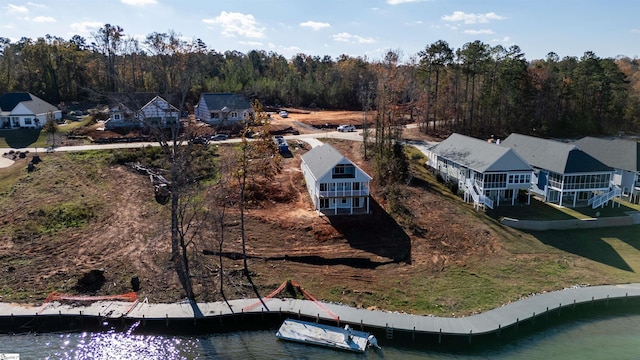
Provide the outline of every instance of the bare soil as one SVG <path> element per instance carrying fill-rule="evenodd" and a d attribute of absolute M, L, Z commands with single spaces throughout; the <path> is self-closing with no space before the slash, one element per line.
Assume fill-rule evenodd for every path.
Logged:
<path fill-rule="evenodd" d="M 295 280 L 317 297 L 364 307 L 385 307 L 371 302 L 376 293 L 384 293 L 389 280 L 436 274 L 449 265 L 488 259 L 502 251 L 495 233 L 481 221 L 467 215 L 458 202 L 447 199 L 422 184 L 406 185 L 403 201 L 411 211 L 411 225 L 398 223 L 385 210 L 386 204 L 374 179 L 371 187 L 373 192 L 370 215 L 343 217 L 321 217 L 313 210 L 300 169 L 300 157 L 307 149 L 295 148 L 292 157 L 284 158 L 282 171 L 274 181 L 256 183 L 262 194 L 251 203 L 246 213 L 247 252 L 250 272 L 257 291 L 264 297 L 287 279 Z M 136 275 L 141 281 L 139 296 L 153 302 L 174 302 L 185 296 L 169 258 L 169 225 L 166 207 L 156 204 L 148 178 L 123 166 L 104 168 L 96 166 L 95 173 L 79 174 L 72 169 L 57 168 L 56 154 L 46 154 L 34 173 L 25 177 L 18 189 L 6 190 L 3 196 L 28 189 L 44 189 L 47 182 L 52 190 L 40 196 L 25 196 L 25 202 L 0 203 L 3 207 L 0 252 L 0 301 L 40 302 L 52 291 L 98 294 L 116 294 L 131 291 L 130 279 Z M 97 200 L 99 216 L 83 227 L 66 229 L 51 236 L 34 236 L 25 228 L 38 209 L 79 197 Z M 193 259 L 197 298 L 202 301 L 220 300 L 216 257 L 200 255 L 203 249 L 216 250 L 212 242 L 201 241 Z M 297 112 L 291 109 L 289 119 L 274 119 L 275 124 L 328 124 L 356 123 L 364 115 L 360 112 Z M 228 298 L 255 296 L 254 290 L 242 277 L 242 260 L 227 256 L 224 261 L 226 279 L 225 294 Z M 373 173 L 370 164 L 363 159 L 360 142 L 334 141 L 334 146 L 368 173 Z M 232 211 L 225 224 L 230 232 L 224 251 L 241 253 L 237 212 Z M 93 269 L 104 270 L 105 280 L 98 288 L 88 292 L 78 287 L 78 279 Z M 407 136 L 424 139 L 418 131 L 407 130 Z M 28 159 L 13 165 L 25 167 Z M 212 238 L 213 234 L 204 234 L 203 238 Z M 21 199 L 14 194 L 11 199 Z"/>

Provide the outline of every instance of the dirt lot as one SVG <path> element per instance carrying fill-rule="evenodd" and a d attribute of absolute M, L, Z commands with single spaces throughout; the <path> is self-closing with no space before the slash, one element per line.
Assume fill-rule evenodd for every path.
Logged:
<path fill-rule="evenodd" d="M 97 294 L 114 294 L 130 291 L 132 275 L 141 279 L 139 296 L 153 302 L 171 302 L 180 300 L 184 295 L 169 260 L 169 226 L 166 208 L 156 203 L 148 178 L 122 166 L 107 168 L 97 166 L 87 173 L 62 168 L 55 155 L 46 155 L 36 171 L 9 190 L 4 190 L 0 255 L 0 301 L 40 302 L 52 291 Z M 294 149 L 292 157 L 283 159 L 283 170 L 274 181 L 264 184 L 264 198 L 252 203 L 248 210 L 246 227 L 249 268 L 258 291 L 264 296 L 289 279 L 295 280 L 317 297 L 364 307 L 393 307 L 382 300 L 376 301 L 376 293 L 383 293 L 391 280 L 402 287 L 403 279 L 436 274 L 449 265 L 488 259 L 501 251 L 494 232 L 478 220 L 464 214 L 464 208 L 436 193 L 414 186 L 406 186 L 404 201 L 412 211 L 413 223 L 410 229 L 397 223 L 384 211 L 385 203 L 374 180 L 371 215 L 347 217 L 320 217 L 313 211 L 300 170 L 300 157 L 307 149 Z M 45 207 L 78 198 L 86 199 L 87 207 L 100 214 L 87 225 L 62 231 L 53 236 L 35 236 L 29 229 L 29 218 Z M 193 263 L 199 266 L 196 293 L 200 301 L 219 300 L 215 257 L 199 256 Z M 276 124 L 303 122 L 307 124 L 332 124 L 353 123 L 362 118 L 362 113 L 331 112 L 299 113 L 292 111 L 288 119 L 278 119 Z M 225 258 L 224 264 L 228 278 L 224 291 L 228 297 L 255 296 L 249 284 L 241 278 L 242 260 Z M 367 172 L 372 173 L 370 165 L 362 159 L 361 144 L 336 140 L 333 145 Z M 104 270 L 105 281 L 96 289 L 78 288 L 78 279 L 93 269 Z M 241 252 L 237 217 L 232 213 L 226 223 L 231 232 L 225 245 L 226 251 Z M 44 194 L 21 197 L 15 193 L 39 186 L 52 190 Z M 416 130 L 408 130 L 407 136 L 414 138 L 421 136 Z M 13 167 L 26 167 L 25 160 L 17 163 Z M 213 247 L 212 243 L 202 242 L 201 247 Z M 92 160 L 80 158 L 79 162 Z"/>

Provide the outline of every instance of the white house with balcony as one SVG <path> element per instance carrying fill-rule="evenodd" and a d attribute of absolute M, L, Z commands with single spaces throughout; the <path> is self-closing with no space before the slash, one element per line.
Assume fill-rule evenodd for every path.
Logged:
<path fill-rule="evenodd" d="M 620 188 L 621 196 L 626 198 L 635 203 L 639 201 L 640 195 L 640 142 L 633 140 L 618 138 L 605 138 L 585 137 L 572 143 L 583 151 L 592 156 L 606 165 L 614 169 L 613 179 L 613 183 L 616 187 Z"/>
<path fill-rule="evenodd" d="M 427 150 L 428 161 L 426 165 L 447 182 L 457 184 L 459 190 L 463 193 L 465 201 L 473 202 L 474 207 L 491 207 L 503 205 L 515 205 L 516 201 L 529 204 L 530 200 L 529 193 L 533 171 L 532 167 L 515 151 L 482 140 L 455 133 L 445 140 L 433 146 Z"/>
<path fill-rule="evenodd" d="M 370 210 L 370 186 L 371 177 L 329 144 L 324 144 L 314 148 L 302 156 L 301 168 L 315 209 L 318 213 L 325 215 L 343 215 L 368 214 Z"/>
<path fill-rule="evenodd" d="M 534 169 L 534 176 L 532 180 L 532 191 L 542 196 L 544 201 L 570 207 L 585 206 L 600 207 L 620 196 L 620 189 L 613 184 L 613 169 L 580 149 L 577 145 L 513 133 L 501 142 L 500 146 L 517 151 Z"/>

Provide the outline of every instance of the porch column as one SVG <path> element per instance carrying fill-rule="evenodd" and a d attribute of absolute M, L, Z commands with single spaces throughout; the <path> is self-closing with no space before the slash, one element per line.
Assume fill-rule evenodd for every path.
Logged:
<path fill-rule="evenodd" d="M 574 192 L 573 206 L 575 209 L 576 205 L 577 195 L 578 192 Z"/>
<path fill-rule="evenodd" d="M 516 192 L 517 192 L 515 188 L 512 193 L 512 200 L 511 205 L 513 206 L 515 203 Z M 519 193 L 519 189 L 517 189 L 518 191 Z"/>
<path fill-rule="evenodd" d="M 367 214 L 371 213 L 370 212 L 369 206 L 370 204 L 370 197 L 368 194 L 366 198 L 367 206 Z"/>
<path fill-rule="evenodd" d="M 559 206 L 562 206 L 563 195 L 563 191 L 561 191 L 563 190 L 559 191 Z"/>

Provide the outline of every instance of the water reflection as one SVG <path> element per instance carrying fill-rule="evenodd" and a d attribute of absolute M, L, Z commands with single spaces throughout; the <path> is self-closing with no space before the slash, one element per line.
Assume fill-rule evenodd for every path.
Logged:
<path fill-rule="evenodd" d="M 324 348 L 280 341 L 275 338 L 274 331 L 252 331 L 196 336 L 180 336 L 136 334 L 133 327 L 126 332 L 109 331 L 101 332 L 0 335 L 0 353 L 19 353 L 22 359 L 240 359 L 244 360 L 259 359 L 354 359 L 358 358 L 377 359 L 400 359 L 404 360 L 421 359 L 564 359 L 606 358 L 611 359 L 637 359 L 640 352 L 640 315 L 579 321 L 558 326 L 509 343 L 483 348 L 476 351 L 463 351 L 459 353 L 443 352 L 435 344 L 431 350 L 394 347 L 387 343 L 381 352 L 370 351 L 364 355 L 342 352 Z"/>

